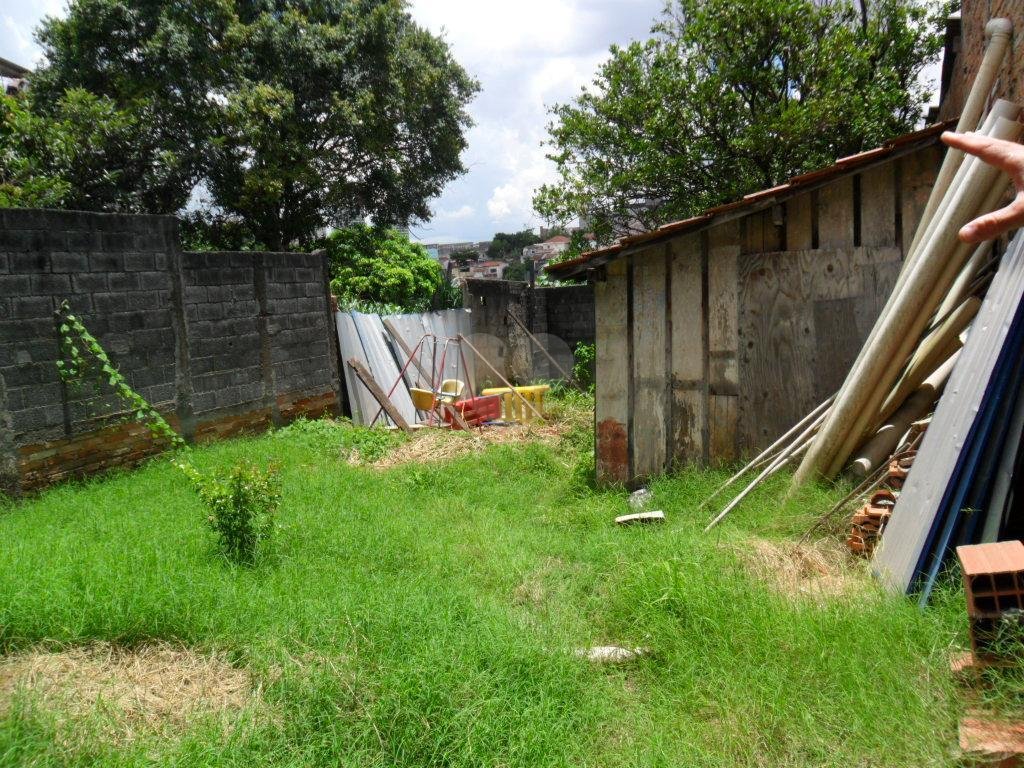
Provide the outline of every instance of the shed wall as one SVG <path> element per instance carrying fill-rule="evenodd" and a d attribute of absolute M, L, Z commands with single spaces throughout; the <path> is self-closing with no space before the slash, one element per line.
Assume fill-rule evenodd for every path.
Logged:
<path fill-rule="evenodd" d="M 891 291 L 941 159 L 938 147 L 929 147 L 834 181 L 769 208 L 652 245 L 608 264 L 595 281 L 597 360 L 596 464 L 599 482 L 631 484 L 684 463 L 724 464 L 762 449 L 840 386 Z"/>

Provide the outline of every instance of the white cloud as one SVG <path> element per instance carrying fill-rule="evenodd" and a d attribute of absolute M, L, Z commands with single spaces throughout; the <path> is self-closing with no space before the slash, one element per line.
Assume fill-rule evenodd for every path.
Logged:
<path fill-rule="evenodd" d="M 440 220 L 454 221 L 466 219 L 472 216 L 475 212 L 475 207 L 464 203 L 463 205 L 453 210 L 439 209 L 435 214 L 435 219 Z"/>

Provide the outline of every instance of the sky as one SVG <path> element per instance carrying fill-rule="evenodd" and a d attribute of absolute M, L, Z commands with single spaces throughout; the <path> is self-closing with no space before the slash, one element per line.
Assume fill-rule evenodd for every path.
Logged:
<path fill-rule="evenodd" d="M 413 223 L 411 237 L 425 242 L 488 241 L 496 231 L 513 232 L 543 224 L 532 210 L 533 189 L 556 178 L 553 164 L 545 158 L 546 125 L 550 122 L 549 107 L 568 101 L 588 84 L 613 43 L 622 44 L 646 38 L 663 5 L 663 0 L 517 0 L 513 2 L 490 0 L 412 0 L 411 14 L 420 24 L 449 41 L 456 59 L 481 83 L 481 90 L 468 109 L 475 124 L 468 132 L 468 148 L 462 157 L 468 173 L 451 182 L 432 204 L 433 218 L 427 223 Z M 0 56 L 30 67 L 40 63 L 41 53 L 33 38 L 33 30 L 45 15 L 63 15 L 65 0 L 4 0 L 0 8 Z"/>

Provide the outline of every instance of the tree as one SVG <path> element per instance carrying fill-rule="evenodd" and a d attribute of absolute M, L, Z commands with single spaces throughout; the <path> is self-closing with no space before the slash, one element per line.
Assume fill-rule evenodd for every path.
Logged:
<path fill-rule="evenodd" d="M 144 211 L 143 203 L 129 188 L 134 181 L 155 172 L 131 150 L 138 125 L 134 115 L 118 109 L 109 98 L 99 97 L 81 89 L 65 91 L 49 108 L 49 116 L 41 117 L 31 110 L 32 92 L 0 98 L 0 205 L 23 207 L 64 207 L 90 210 Z"/>
<path fill-rule="evenodd" d="M 465 107 L 479 87 L 454 60 L 446 42 L 415 25 L 401 0 L 73 0 L 66 19 L 46 19 L 38 35 L 48 62 L 32 80 L 37 114 L 52 117 L 51 107 L 68 89 L 79 88 L 110 101 L 134 119 L 135 134 L 129 153 L 152 172 L 120 179 L 120 188 L 135 194 L 143 210 L 166 213 L 180 210 L 198 183 L 210 193 L 214 217 L 237 220 L 262 246 L 272 249 L 312 245 L 318 230 L 370 216 L 381 226 L 430 217 L 427 201 L 464 170 L 460 157 L 470 121 Z"/>
<path fill-rule="evenodd" d="M 541 238 L 529 228 L 515 233 L 505 233 L 499 232 L 494 235 L 487 251 L 487 256 L 492 259 L 521 260 L 523 248 L 541 242 Z"/>
<path fill-rule="evenodd" d="M 463 265 L 479 260 L 479 254 L 477 251 L 470 249 L 460 249 L 452 252 L 449 257 L 450 261 Z"/>
<path fill-rule="evenodd" d="M 695 213 L 870 147 L 913 128 L 929 95 L 919 83 L 919 73 L 937 54 L 940 44 L 930 6 L 923 0 L 834 0 L 670 0 L 651 40 L 612 48 L 611 57 L 598 71 L 592 85 L 572 102 L 554 107 L 549 143 L 561 180 L 539 189 L 533 201 L 537 212 L 551 220 L 564 222 L 581 215 L 591 223 L 600 241 Z"/>
<path fill-rule="evenodd" d="M 407 237 L 396 231 L 357 224 L 332 233 L 325 241 L 331 272 L 331 289 L 343 305 L 387 305 L 411 312 L 428 310 L 435 296 L 443 292 L 444 276 L 439 265 L 421 245 L 410 242 Z"/>

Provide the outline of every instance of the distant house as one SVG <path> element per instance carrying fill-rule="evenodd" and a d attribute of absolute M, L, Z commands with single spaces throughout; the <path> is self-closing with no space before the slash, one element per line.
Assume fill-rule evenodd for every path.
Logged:
<path fill-rule="evenodd" d="M 4 92 L 8 95 L 14 95 L 28 87 L 28 77 L 31 73 L 29 69 L 8 60 L 0 58 L 0 82 L 2 82 Z"/>
<path fill-rule="evenodd" d="M 565 235 L 556 235 L 540 243 L 525 247 L 522 252 L 524 260 L 531 260 L 536 263 L 541 262 L 546 262 L 555 256 L 567 250 L 570 244 L 570 238 Z"/>

